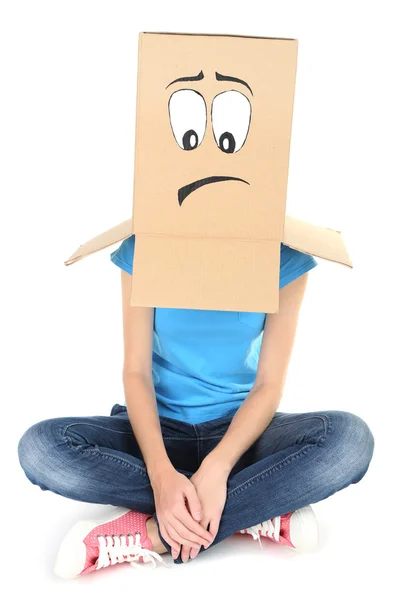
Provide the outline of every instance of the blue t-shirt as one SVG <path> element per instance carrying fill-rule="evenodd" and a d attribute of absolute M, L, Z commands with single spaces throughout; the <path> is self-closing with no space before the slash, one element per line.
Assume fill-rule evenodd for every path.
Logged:
<path fill-rule="evenodd" d="M 266 317 L 266 313 L 155 307 L 154 312 L 153 343 L 153 379 L 159 415 L 195 424 L 225 416 L 233 416 L 250 391 L 255 379 Z M 281 244 L 280 289 L 317 265 L 313 256 L 300 252 Z M 109 256 L 114 263 L 132 275 L 135 236 L 131 235 Z"/>

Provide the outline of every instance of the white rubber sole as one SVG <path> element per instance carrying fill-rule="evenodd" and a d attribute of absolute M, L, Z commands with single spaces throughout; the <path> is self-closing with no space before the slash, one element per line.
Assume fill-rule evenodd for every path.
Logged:
<path fill-rule="evenodd" d="M 86 546 L 83 541 L 88 534 L 97 526 L 105 524 L 122 516 L 131 510 L 124 507 L 112 507 L 108 515 L 102 519 L 81 521 L 77 522 L 68 532 L 65 536 L 62 541 L 57 555 L 53 572 L 57 576 L 64 579 L 72 579 L 78 577 L 84 568 L 86 563 Z"/>
<path fill-rule="evenodd" d="M 315 514 L 310 505 L 308 505 L 295 511 L 290 520 L 290 535 L 291 541 L 295 547 L 294 549 L 298 552 L 306 552 L 314 550 L 318 545 L 319 537 L 317 520 Z"/>

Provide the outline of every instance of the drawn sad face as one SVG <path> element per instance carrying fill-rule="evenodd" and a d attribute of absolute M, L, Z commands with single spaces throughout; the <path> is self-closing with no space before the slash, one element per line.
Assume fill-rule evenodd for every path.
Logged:
<path fill-rule="evenodd" d="M 209 113 L 211 118 L 211 126 L 215 143 L 220 151 L 226 154 L 238 153 L 245 144 L 249 132 L 251 117 L 251 103 L 246 94 L 234 89 L 222 91 L 213 97 L 210 108 L 199 90 L 185 88 L 174 91 L 169 99 L 168 105 L 171 128 L 176 142 L 184 152 L 194 152 L 202 143 L 206 135 L 210 135 L 207 128 Z M 179 206 L 193 192 L 203 186 L 229 180 L 235 181 L 249 185 L 248 181 L 239 177 L 213 174 L 206 177 L 186 184 L 178 190 L 178 198 Z M 253 96 L 252 90 L 247 82 L 239 78 L 215 72 L 216 81 L 227 81 L 234 82 L 242 87 Z M 202 70 L 198 75 L 181 77 L 170 82 L 166 88 L 180 83 L 194 81 L 200 81 L 205 78 Z"/>

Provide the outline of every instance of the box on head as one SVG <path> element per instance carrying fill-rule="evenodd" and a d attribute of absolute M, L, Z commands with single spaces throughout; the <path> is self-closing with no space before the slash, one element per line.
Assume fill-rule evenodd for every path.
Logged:
<path fill-rule="evenodd" d="M 132 274 L 131 305 L 172 308 L 185 308 L 273 313 L 279 311 L 279 275 L 281 242 L 305 253 L 349 266 L 352 264 L 340 232 L 301 221 L 286 214 L 286 200 L 298 43 L 293 39 L 222 35 L 157 33 L 139 33 L 135 155 L 132 217 L 80 246 L 64 264 L 69 264 L 135 234 L 135 250 Z"/>

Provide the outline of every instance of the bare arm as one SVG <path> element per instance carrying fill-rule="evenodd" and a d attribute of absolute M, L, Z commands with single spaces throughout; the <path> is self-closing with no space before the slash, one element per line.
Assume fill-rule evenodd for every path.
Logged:
<path fill-rule="evenodd" d="M 133 430 L 143 455 L 150 479 L 154 478 L 156 474 L 172 466 L 166 452 L 162 436 L 156 401 L 152 372 L 152 354 L 154 309 L 150 307 L 140 307 L 130 306 L 131 276 L 122 270 L 122 285 L 123 319 L 124 349 L 123 382 L 128 415 Z"/>
<path fill-rule="evenodd" d="M 176 471 L 167 454 L 163 440 L 152 374 L 153 327 L 154 317 L 154 308 L 130 306 L 131 275 L 122 270 L 122 292 L 124 348 L 123 382 L 128 415 L 133 431 L 143 455 L 153 490 L 156 510 L 162 536 L 171 547 L 174 558 L 178 556 L 182 543 L 190 548 L 199 548 L 202 544 L 209 545 L 213 536 L 198 523 L 201 517 L 201 505 L 194 486 L 186 476 Z"/>
<path fill-rule="evenodd" d="M 294 343 L 300 309 L 305 291 L 308 275 L 307 272 L 280 290 L 279 313 L 268 315 L 259 357 L 258 368 L 254 384 L 250 392 L 235 414 L 227 431 L 222 439 L 213 451 L 205 458 L 205 462 L 229 473 L 239 458 L 258 438 L 266 428 L 272 419 L 279 405 L 282 395 L 290 358 Z"/>

